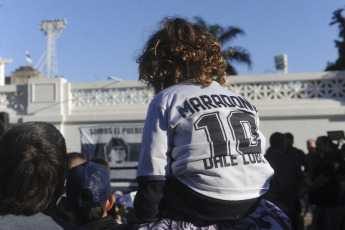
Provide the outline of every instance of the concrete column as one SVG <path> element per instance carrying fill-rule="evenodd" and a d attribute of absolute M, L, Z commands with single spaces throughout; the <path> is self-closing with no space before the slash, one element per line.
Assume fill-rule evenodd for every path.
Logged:
<path fill-rule="evenodd" d="M 67 94 L 65 85 L 67 84 L 67 80 L 62 78 L 54 78 L 48 79 L 29 79 L 28 84 L 28 101 L 27 114 L 32 116 L 24 121 L 28 121 L 32 119 L 39 120 L 48 121 L 58 121 L 62 122 L 66 105 L 64 104 L 68 102 L 67 98 Z"/>
<path fill-rule="evenodd" d="M 5 65 L 10 63 L 14 60 L 9 58 L 8 59 L 4 59 L 0 58 L 0 86 L 4 86 L 5 84 Z"/>

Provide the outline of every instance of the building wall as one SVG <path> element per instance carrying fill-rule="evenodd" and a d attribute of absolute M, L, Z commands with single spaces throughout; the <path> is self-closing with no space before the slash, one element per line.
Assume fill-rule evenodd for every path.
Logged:
<path fill-rule="evenodd" d="M 68 83 L 67 79 L 59 78 L 52 79 L 29 79 L 27 85 L 9 85 L 0 87 L 0 110 L 10 113 L 10 123 L 14 124 L 29 121 L 46 121 L 55 124 L 65 136 L 69 150 L 79 152 L 81 148 L 79 128 L 101 124 L 126 123 L 144 123 L 148 105 L 154 95 L 153 91 L 148 89 L 138 81 L 110 82 Z M 338 130 L 345 130 L 345 71 L 330 72 L 285 74 L 275 74 L 248 76 L 233 76 L 227 77 L 226 86 L 241 95 L 258 108 L 261 120 L 260 128 L 268 140 L 271 134 L 276 131 L 283 132 L 291 132 L 295 138 L 295 146 L 306 151 L 305 141 L 310 138 L 315 138 L 321 135 L 327 135 L 327 131 Z"/>
<path fill-rule="evenodd" d="M 315 139 L 320 136 L 327 136 L 327 131 L 345 130 L 345 119 L 343 115 L 343 118 L 331 119 L 319 117 L 320 118 L 295 118 L 290 120 L 288 119 L 263 120 L 261 124 L 261 129 L 266 137 L 267 141 L 267 148 L 269 145 L 269 138 L 271 134 L 277 131 L 285 133 L 288 132 L 292 133 L 294 136 L 294 145 L 299 148 L 306 152 L 307 152 L 306 140 L 311 139 Z"/>

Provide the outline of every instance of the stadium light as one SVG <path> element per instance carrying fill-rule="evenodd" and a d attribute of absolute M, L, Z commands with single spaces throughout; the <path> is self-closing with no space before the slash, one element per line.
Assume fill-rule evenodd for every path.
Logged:
<path fill-rule="evenodd" d="M 283 55 L 278 55 L 274 57 L 276 69 L 279 70 L 283 70 L 285 75 L 286 74 L 288 73 L 288 66 L 287 55 L 285 54 L 281 54 Z"/>

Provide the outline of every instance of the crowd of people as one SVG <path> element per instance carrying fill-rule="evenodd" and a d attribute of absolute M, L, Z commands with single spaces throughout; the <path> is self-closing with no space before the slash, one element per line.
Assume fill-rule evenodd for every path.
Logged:
<path fill-rule="evenodd" d="M 317 137 L 316 141 L 308 140 L 308 154 L 294 147 L 292 133 L 273 133 L 269 139 L 270 145 L 266 152 L 265 138 L 259 129 L 258 109 L 245 99 L 222 86 L 226 67 L 220 42 L 206 30 L 181 18 L 163 20 L 162 28 L 151 36 L 138 59 L 140 80 L 153 88 L 156 94 L 149 106 L 144 128 L 137 174 L 138 186 L 132 208 L 119 200 L 111 186 L 109 161 L 102 159 L 87 159 L 80 153 L 67 153 L 65 139 L 54 125 L 44 122 L 27 122 L 12 127 L 0 139 L 0 229 L 97 229 L 101 230 L 122 229 L 157 230 L 162 229 L 229 229 L 278 230 L 303 229 L 303 216 L 306 211 L 313 212 L 312 230 L 344 229 L 344 149 L 332 142 L 328 136 Z M 112 155 L 111 144 L 108 156 Z"/>
<path fill-rule="evenodd" d="M 0 198 L 0 229 L 36 229 L 40 226 L 52 229 L 130 229 L 134 226 L 128 223 L 140 223 L 134 212 L 132 207 L 126 207 L 126 203 L 116 202 L 115 193 L 110 185 L 109 164 L 104 159 L 95 159 L 87 160 L 83 154 L 74 152 L 67 154 L 64 140 L 61 134 L 53 125 L 43 122 L 29 122 L 14 127 L 3 136 L 0 141 L 0 181 L 1 185 Z M 291 221 L 293 229 L 304 229 L 303 218 L 307 211 L 312 213 L 313 217 L 312 225 L 308 229 L 344 229 L 345 193 L 344 189 L 345 177 L 345 150 L 330 140 L 328 136 L 320 136 L 316 140 L 308 139 L 307 144 L 308 150 L 307 154 L 293 146 L 293 136 L 289 133 L 284 134 L 277 132 L 272 134 L 269 140 L 270 145 L 265 154 L 266 159 L 274 170 L 274 175 L 270 182 L 270 188 L 264 197 L 276 205 L 287 214 Z"/>
<path fill-rule="evenodd" d="M 330 229 L 344 229 L 345 225 L 345 186 L 344 188 L 345 180 L 345 153 L 344 148 L 335 143 L 327 136 L 320 136 L 316 140 L 310 139 L 306 141 L 308 152 L 306 154 L 301 150 L 293 146 L 293 135 L 290 133 L 284 133 L 274 132 L 269 139 L 270 147 L 267 149 L 265 157 L 274 169 L 275 173 L 273 178 L 270 183 L 270 188 L 264 197 L 274 203 L 288 215 L 295 229 L 311 229 L 315 230 Z M 305 228 L 304 218 L 307 213 L 312 214 L 312 223 Z"/>

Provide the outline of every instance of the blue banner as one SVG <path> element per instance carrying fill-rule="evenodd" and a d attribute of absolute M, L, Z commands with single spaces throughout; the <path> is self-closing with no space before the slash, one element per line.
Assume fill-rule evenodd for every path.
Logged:
<path fill-rule="evenodd" d="M 107 161 L 111 169 L 111 181 L 134 181 L 136 178 L 136 174 L 139 157 L 142 138 L 142 134 L 144 125 L 143 123 L 136 124 L 130 123 L 124 124 L 113 124 L 94 126 L 80 128 L 81 138 L 81 151 L 86 157 L 89 160 L 96 158 L 103 159 Z"/>

